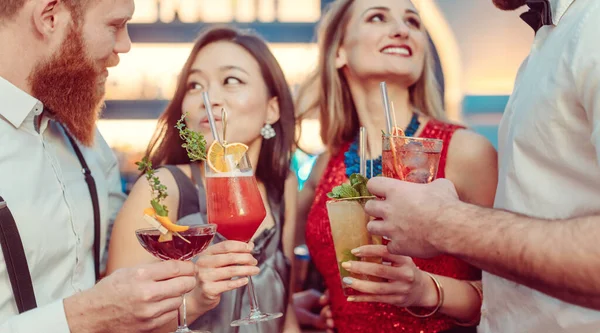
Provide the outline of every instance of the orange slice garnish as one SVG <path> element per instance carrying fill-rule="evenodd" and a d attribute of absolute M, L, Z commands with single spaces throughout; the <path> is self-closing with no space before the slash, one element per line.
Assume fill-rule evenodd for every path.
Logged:
<path fill-rule="evenodd" d="M 153 218 L 159 222 L 163 227 L 169 231 L 174 232 L 183 232 L 188 230 L 190 226 L 185 226 L 176 224 L 172 222 L 171 222 L 169 218 L 165 216 L 158 216 L 153 208 L 149 207 L 144 210 L 144 214 L 149 216 Z"/>
<path fill-rule="evenodd" d="M 237 164 L 241 160 L 248 149 L 247 145 L 240 143 L 234 143 L 222 145 L 219 141 L 214 141 L 210 146 L 207 152 L 207 156 L 206 161 L 211 169 L 216 172 L 227 172 L 231 170 L 230 163 L 226 160 L 226 156 L 233 159 L 232 163 Z"/>

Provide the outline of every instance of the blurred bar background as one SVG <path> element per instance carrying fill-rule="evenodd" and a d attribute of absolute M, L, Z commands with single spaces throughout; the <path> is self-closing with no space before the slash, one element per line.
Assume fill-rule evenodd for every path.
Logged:
<path fill-rule="evenodd" d="M 317 52 L 314 35 L 317 22 L 330 0 L 136 0 L 136 13 L 128 28 L 133 44 L 131 52 L 121 56 L 120 66 L 111 69 L 107 89 L 106 107 L 99 123 L 100 130 L 120 160 L 124 188 L 127 192 L 138 174 L 134 162 L 140 159 L 156 126 L 156 120 L 167 104 L 174 91 L 177 77 L 188 55 L 198 31 L 207 24 L 230 23 L 246 29 L 252 29 L 265 38 L 282 67 L 293 91 L 316 64 Z M 497 126 L 513 86 L 513 82 L 519 66 L 528 52 L 533 38 L 533 31 L 518 18 L 519 12 L 505 13 L 496 9 L 490 0 L 413 0 L 430 34 L 438 64 L 438 77 L 442 84 L 447 114 L 451 120 L 465 124 L 488 138 L 493 144 L 497 146 Z M 302 125 L 301 150 L 296 151 L 292 167 L 297 174 L 301 184 L 308 177 L 316 155 L 323 150 L 318 138 L 319 124 L 317 118 L 307 120 Z"/>

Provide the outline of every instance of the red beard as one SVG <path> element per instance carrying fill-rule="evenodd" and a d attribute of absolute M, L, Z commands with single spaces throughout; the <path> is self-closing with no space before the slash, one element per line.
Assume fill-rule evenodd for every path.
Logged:
<path fill-rule="evenodd" d="M 32 95 L 41 101 L 47 109 L 51 110 L 55 119 L 66 127 L 69 133 L 77 140 L 88 147 L 94 143 L 96 121 L 99 117 L 101 105 L 104 97 L 105 83 L 102 77 L 104 69 L 94 63 L 87 55 L 81 31 L 73 27 L 69 32 L 58 52 L 49 59 L 36 66 L 29 78 L 29 82 L 31 86 Z"/>
<path fill-rule="evenodd" d="M 501 9 L 502 10 L 514 10 L 519 8 L 526 4 L 526 0 L 493 0 L 493 2 L 497 8 Z"/>

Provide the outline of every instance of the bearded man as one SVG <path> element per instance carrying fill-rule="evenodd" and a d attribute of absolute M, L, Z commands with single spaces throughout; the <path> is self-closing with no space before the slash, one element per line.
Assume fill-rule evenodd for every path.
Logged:
<path fill-rule="evenodd" d="M 0 244 L 0 332 L 22 333 L 29 332 L 148 332 L 174 325 L 182 295 L 196 286 L 195 269 L 193 263 L 171 262 L 157 263 L 118 271 L 96 283 L 109 220 L 115 215 L 123 200 L 116 158 L 97 130 L 96 125 L 105 90 L 108 68 L 119 64 L 119 54 L 128 52 L 131 46 L 126 26 L 134 11 L 134 0 L 0 0 L 0 143 Z"/>

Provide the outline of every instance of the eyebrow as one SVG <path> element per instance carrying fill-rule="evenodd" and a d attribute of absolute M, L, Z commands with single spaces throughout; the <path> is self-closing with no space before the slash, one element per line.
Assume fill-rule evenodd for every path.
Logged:
<path fill-rule="evenodd" d="M 389 12 L 391 11 L 389 7 L 381 6 L 375 6 L 373 7 L 369 7 L 360 15 L 363 16 L 369 11 L 374 10 L 380 10 L 384 11 Z M 415 9 L 409 8 L 405 10 L 405 13 L 411 13 L 416 15 L 419 16 L 419 13 Z"/>
<path fill-rule="evenodd" d="M 230 70 L 238 70 L 248 75 L 249 75 L 249 73 L 241 67 L 232 65 L 228 65 L 226 66 L 222 66 L 218 69 L 222 72 L 224 72 Z M 190 75 L 195 74 L 201 74 L 204 72 L 200 69 L 196 68 L 192 68 L 189 73 Z"/>
<path fill-rule="evenodd" d="M 132 16 L 126 16 L 124 17 L 118 17 L 112 18 L 110 21 L 109 20 L 110 24 L 115 24 L 119 23 L 120 24 L 124 24 L 132 20 Z"/>
<path fill-rule="evenodd" d="M 249 75 L 247 71 L 240 67 L 238 66 L 230 65 L 228 66 L 224 66 L 220 67 L 220 69 L 222 72 L 230 70 L 237 70 L 242 72 L 248 75 Z"/>

